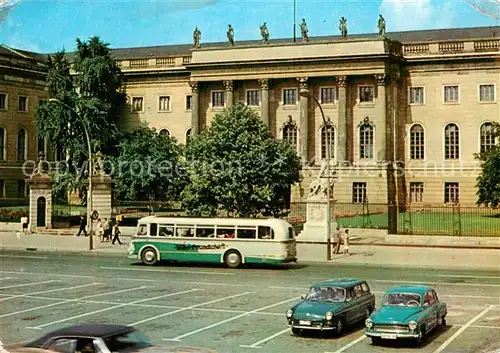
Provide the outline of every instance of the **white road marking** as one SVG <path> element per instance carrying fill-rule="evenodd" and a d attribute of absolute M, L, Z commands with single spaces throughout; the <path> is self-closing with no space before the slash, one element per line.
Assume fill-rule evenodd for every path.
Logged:
<path fill-rule="evenodd" d="M 17 298 L 23 298 L 21 297 L 28 298 L 34 295 L 46 293 L 63 291 L 81 288 L 98 285 L 103 284 L 101 283 L 90 283 L 90 284 L 68 287 L 52 289 L 48 290 L 41 291 L 25 294 L 18 294 L 12 295 L 7 298 L 0 299 L 0 302 Z M 4 295 L 6 294 L 1 294 Z"/>
<path fill-rule="evenodd" d="M 399 284 L 413 284 L 430 285 L 439 286 L 443 285 L 450 286 L 465 286 L 486 287 L 500 287 L 500 284 L 493 284 L 471 283 L 465 283 L 443 282 L 430 282 L 420 281 L 422 282 L 415 281 L 411 281 L 391 280 L 370 280 L 370 282 L 394 283 Z"/>
<path fill-rule="evenodd" d="M 194 271 L 172 270 L 168 269 L 166 270 L 144 269 L 127 268 L 119 267 L 102 267 L 102 266 L 99 268 L 104 269 L 114 270 L 129 271 L 150 272 L 167 273 L 182 273 L 195 274 L 222 275 L 229 276 L 233 276 L 237 275 L 234 273 L 226 272 L 222 272 L 200 271 Z"/>
<path fill-rule="evenodd" d="M 15 312 L 0 315 L 0 318 L 19 314 L 46 308 L 55 306 L 67 303 L 74 302 L 78 301 L 78 299 L 83 299 L 100 296 L 120 293 L 147 288 L 147 286 L 143 286 L 139 287 L 116 291 L 105 293 L 96 294 L 79 298 L 75 299 L 70 299 L 62 301 L 57 303 L 53 303 L 48 305 L 40 306 Z"/>
<path fill-rule="evenodd" d="M 53 283 L 58 282 L 62 282 L 59 280 L 51 280 L 47 281 L 37 282 L 22 284 L 14 285 L 2 287 L 0 287 L 0 290 L 14 288 L 30 286 L 42 284 Z"/>
<path fill-rule="evenodd" d="M 11 258 L 23 258 L 40 259 L 47 259 L 47 256 L 36 256 L 18 255 L 0 255 L 0 257 Z"/>
<path fill-rule="evenodd" d="M 232 298 L 255 293 L 253 292 L 243 292 L 245 293 L 241 293 L 234 295 L 202 303 L 179 309 L 174 311 L 162 314 L 146 319 L 142 320 L 129 324 L 130 326 L 134 326 L 147 322 L 154 320 L 171 315 L 184 311 L 199 307 L 200 306 L 212 304 L 218 302 Z"/>
<path fill-rule="evenodd" d="M 263 339 L 251 345 L 240 345 L 240 347 L 251 348 L 263 348 L 259 346 L 259 345 L 267 342 L 274 338 L 284 334 L 287 332 L 290 332 L 290 328 L 288 328 L 281 331 Z"/>
<path fill-rule="evenodd" d="M 203 289 L 198 289 L 194 289 L 171 293 L 155 297 L 150 297 L 128 303 L 124 303 L 94 311 L 78 315 L 63 319 L 39 325 L 31 328 L 34 329 L 41 329 L 48 326 L 59 323 L 68 321 L 79 318 L 96 314 L 128 306 L 132 304 L 141 303 L 141 302 L 150 301 L 167 297 L 183 294 L 189 293 L 202 290 Z"/>
<path fill-rule="evenodd" d="M 500 276 L 486 276 L 468 275 L 454 275 L 441 274 L 437 275 L 440 277 L 459 278 L 476 278 L 493 279 L 500 279 Z"/>
<path fill-rule="evenodd" d="M 300 297 L 296 297 L 273 304 L 257 309 L 252 310 L 225 320 L 220 321 L 215 323 L 201 328 L 187 333 L 176 337 L 171 339 L 162 339 L 168 341 L 180 341 L 182 338 L 187 337 L 192 335 L 218 326 L 238 319 L 242 317 L 252 315 L 250 314 L 256 313 L 260 311 L 286 303 L 291 301 L 300 299 Z"/>
<path fill-rule="evenodd" d="M 342 347 L 333 353 L 340 353 L 345 351 L 345 350 L 358 343 L 365 339 L 367 337 L 364 335 L 361 336 L 356 339 L 357 340 L 352 341 L 346 345 Z M 327 353 L 332 353 L 330 352 L 324 352 Z"/>
<path fill-rule="evenodd" d="M 18 279 L 16 277 L 1 277 L 0 280 L 7 280 Z"/>
<path fill-rule="evenodd" d="M 470 326 L 476 321 L 490 311 L 493 307 L 494 306 L 490 305 L 480 313 L 474 317 L 459 329 L 440 346 L 433 352 L 435 353 L 439 353 L 443 351 L 447 346 L 461 334 Z"/>

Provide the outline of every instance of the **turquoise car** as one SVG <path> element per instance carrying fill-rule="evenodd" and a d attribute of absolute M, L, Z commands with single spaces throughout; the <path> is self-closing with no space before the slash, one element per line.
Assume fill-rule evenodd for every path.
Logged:
<path fill-rule="evenodd" d="M 365 335 L 372 338 L 372 342 L 375 346 L 383 340 L 411 339 L 420 344 L 422 340 L 429 332 L 438 327 L 442 327 L 446 326 L 447 307 L 446 303 L 440 301 L 434 289 L 431 287 L 423 285 L 411 285 L 406 286 L 400 286 L 389 289 L 384 295 L 380 308 L 372 313 L 369 318 L 365 320 Z"/>
<path fill-rule="evenodd" d="M 303 331 L 313 330 L 326 331 L 340 335 L 345 327 L 364 320 L 369 317 L 372 312 L 375 308 L 375 297 L 372 293 L 366 281 L 357 279 L 346 278 L 324 281 L 311 286 L 306 296 L 302 297 L 302 301 L 292 306 L 286 313 L 287 320 L 294 335 L 300 336 Z"/>

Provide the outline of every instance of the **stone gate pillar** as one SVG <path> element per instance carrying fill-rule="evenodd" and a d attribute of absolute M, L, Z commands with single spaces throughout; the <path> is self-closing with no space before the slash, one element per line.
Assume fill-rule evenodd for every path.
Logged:
<path fill-rule="evenodd" d="M 32 233 L 38 229 L 52 229 L 52 186 L 53 182 L 51 177 L 43 172 L 45 171 L 44 164 L 45 162 L 43 153 L 40 153 L 37 164 L 33 173 L 29 179 L 26 179 L 26 182 L 29 186 L 29 226 L 28 228 Z"/>
<path fill-rule="evenodd" d="M 99 174 L 92 177 L 92 211 L 98 211 L 98 217 L 102 220 L 105 218 L 110 219 L 112 215 L 112 187 L 113 181 L 110 176 L 104 174 L 99 176 Z"/>

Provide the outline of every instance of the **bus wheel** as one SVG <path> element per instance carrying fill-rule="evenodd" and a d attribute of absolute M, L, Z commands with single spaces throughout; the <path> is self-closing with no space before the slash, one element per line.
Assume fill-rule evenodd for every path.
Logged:
<path fill-rule="evenodd" d="M 157 255 L 155 250 L 153 248 L 149 247 L 146 247 L 141 253 L 141 259 L 144 264 L 149 265 L 155 265 L 158 261 Z"/>
<path fill-rule="evenodd" d="M 235 268 L 239 267 L 241 265 L 242 261 L 242 260 L 241 256 L 239 252 L 234 250 L 229 250 L 225 255 L 225 263 L 228 267 Z"/>

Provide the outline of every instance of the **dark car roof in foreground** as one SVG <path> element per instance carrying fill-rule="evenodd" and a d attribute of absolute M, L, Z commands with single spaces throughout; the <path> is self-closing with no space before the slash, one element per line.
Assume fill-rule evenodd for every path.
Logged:
<path fill-rule="evenodd" d="M 67 327 L 52 331 L 37 339 L 27 344 L 26 346 L 31 347 L 42 345 L 48 339 L 52 337 L 63 336 L 73 336 L 96 337 L 106 337 L 111 335 L 134 331 L 135 330 L 133 327 L 124 325 L 104 324 L 82 324 Z"/>
<path fill-rule="evenodd" d="M 393 287 L 387 290 L 386 293 L 399 293 L 397 292 L 404 293 L 416 293 L 422 295 L 423 295 L 428 291 L 433 289 L 432 287 L 425 285 L 412 284 L 410 285 L 403 285 L 395 287 Z"/>
<path fill-rule="evenodd" d="M 359 284 L 365 282 L 365 281 L 360 279 L 354 278 L 336 278 L 334 279 L 327 280 L 320 282 L 316 283 L 312 286 L 314 287 L 319 286 L 331 286 L 345 288 L 351 287 L 357 284 Z"/>

